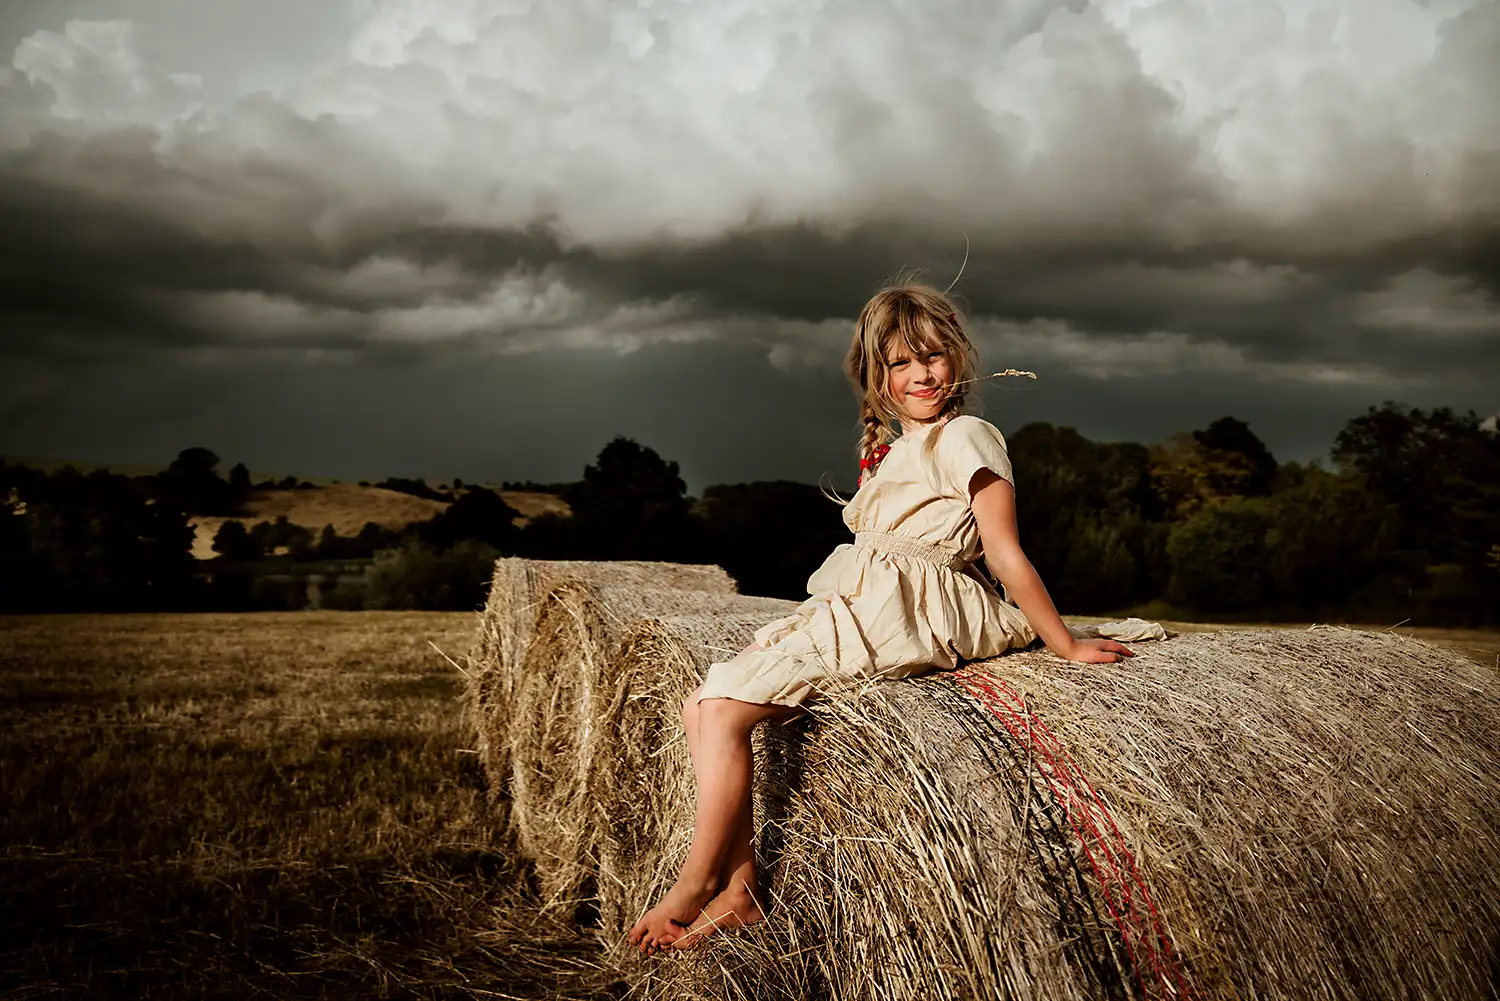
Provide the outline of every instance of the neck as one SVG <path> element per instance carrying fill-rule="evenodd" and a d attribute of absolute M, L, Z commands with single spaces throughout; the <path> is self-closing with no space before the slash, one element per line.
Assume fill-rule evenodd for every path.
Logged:
<path fill-rule="evenodd" d="M 945 412 L 921 422 L 906 416 L 901 417 L 901 423 L 903 434 L 910 433 L 944 423 L 952 416 L 951 412 Z"/>

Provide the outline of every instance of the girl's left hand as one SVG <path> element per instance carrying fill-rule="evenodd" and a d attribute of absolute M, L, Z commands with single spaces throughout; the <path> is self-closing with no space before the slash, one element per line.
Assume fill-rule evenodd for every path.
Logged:
<path fill-rule="evenodd" d="M 1087 663 L 1118 663 L 1129 657 L 1133 657 L 1135 653 L 1115 640 L 1101 639 L 1075 639 L 1072 648 L 1058 654 L 1065 660 Z"/>

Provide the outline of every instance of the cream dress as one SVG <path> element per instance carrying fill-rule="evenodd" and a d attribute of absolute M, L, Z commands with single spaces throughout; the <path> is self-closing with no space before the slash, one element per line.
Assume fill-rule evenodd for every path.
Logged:
<path fill-rule="evenodd" d="M 797 705 L 808 697 L 869 680 L 897 679 L 992 656 L 1031 643 L 1037 636 L 1029 621 L 968 565 L 981 557 L 981 542 L 967 489 L 974 472 L 985 467 L 1015 485 L 1004 440 L 998 428 L 973 416 L 958 416 L 944 424 L 932 455 L 923 446 L 936 424 L 907 433 L 893 443 L 875 475 L 866 479 L 843 512 L 844 523 L 857 534 L 855 543 L 840 545 L 808 581 L 809 597 L 794 612 L 757 630 L 755 647 L 710 667 L 698 699 L 729 698 L 759 704 Z"/>

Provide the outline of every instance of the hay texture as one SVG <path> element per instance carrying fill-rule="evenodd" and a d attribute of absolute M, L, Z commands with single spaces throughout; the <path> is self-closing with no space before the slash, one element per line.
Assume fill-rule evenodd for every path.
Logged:
<path fill-rule="evenodd" d="M 643 620 L 622 636 L 615 663 L 616 690 L 607 713 L 595 721 L 595 735 L 607 752 L 600 754 L 589 788 L 599 834 L 598 907 L 607 945 L 619 945 L 619 938 L 671 883 L 691 841 L 694 779 L 680 717 L 683 700 L 702 680 L 708 664 L 729 658 L 750 644 L 755 629 L 795 608 L 794 603 L 754 599 L 761 607 Z M 764 727 L 757 743 L 763 755 L 766 747 Z M 668 801 L 678 808 L 662 808 Z"/>
<path fill-rule="evenodd" d="M 512 752 L 542 776 L 535 746 L 557 752 L 547 810 L 516 809 L 524 849 L 561 899 L 588 900 L 600 939 L 643 998 L 784 999 L 1012 998 L 1477 999 L 1495 997 L 1500 928 L 1500 681 L 1491 670 L 1414 639 L 1335 628 L 1197 634 L 1135 645 L 1137 657 L 1118 665 L 1072 665 L 1036 649 L 903 682 L 880 683 L 819 703 L 805 718 L 757 734 L 756 828 L 765 922 L 666 960 L 643 960 L 623 943 L 624 932 L 669 886 L 689 847 L 695 796 L 679 706 L 709 664 L 743 648 L 756 628 L 791 606 L 722 592 L 612 598 L 606 586 L 584 582 L 550 589 L 517 672 Z M 591 652 L 557 654 L 568 631 L 591 638 Z M 535 743 L 543 717 L 550 735 Z"/>
<path fill-rule="evenodd" d="M 568 581 L 583 581 L 624 593 L 637 589 L 697 591 L 726 594 L 736 593 L 733 580 L 717 566 L 687 566 L 627 561 L 536 561 L 519 558 L 497 560 L 485 608 L 480 612 L 478 636 L 473 651 L 468 655 L 466 707 L 476 731 L 477 747 L 492 793 L 497 799 L 509 795 L 511 765 L 509 726 L 524 657 L 535 631 L 551 587 Z"/>
<path fill-rule="evenodd" d="M 1136 647 L 1137 657 L 1120 665 L 1072 665 L 1035 650 L 920 679 L 873 685 L 858 697 L 826 702 L 806 722 L 778 728 L 762 751 L 758 816 L 761 863 L 770 869 L 767 922 L 641 972 L 646 996 L 672 998 L 1492 998 L 1500 943 L 1500 873 L 1493 860 L 1500 837 L 1500 690 L 1492 671 L 1419 641 L 1342 629 L 1201 634 Z M 686 852 L 679 834 L 660 843 L 663 860 L 635 901 L 652 899 Z M 681 784 L 664 791 L 661 807 L 680 830 L 691 825 L 692 789 Z"/>
<path fill-rule="evenodd" d="M 607 756 L 614 753 L 595 737 L 607 722 L 620 689 L 612 655 L 621 633 L 633 623 L 690 608 L 715 612 L 751 609 L 764 621 L 792 608 L 792 603 L 737 595 L 732 579 L 717 567 L 644 563 L 500 561 L 481 621 L 481 638 L 471 679 L 471 700 L 490 789 L 508 805 L 510 830 L 520 851 L 532 862 L 544 909 L 571 912 L 596 906 L 595 876 L 599 869 L 599 828 L 589 791 L 601 747 Z"/>

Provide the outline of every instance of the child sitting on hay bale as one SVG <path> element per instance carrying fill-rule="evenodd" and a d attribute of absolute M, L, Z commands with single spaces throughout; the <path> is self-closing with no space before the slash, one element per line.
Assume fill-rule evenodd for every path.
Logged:
<path fill-rule="evenodd" d="M 751 732 L 760 722 L 789 720 L 805 699 L 853 682 L 908 677 L 1026 646 L 1040 637 L 1057 656 L 1080 662 L 1113 663 L 1133 654 L 1113 639 L 1076 637 L 1062 621 L 1017 539 L 1012 473 L 1003 438 L 993 425 L 963 413 L 966 391 L 977 381 L 975 353 L 952 302 L 931 286 L 909 284 L 880 290 L 860 312 L 845 369 L 861 402 L 860 487 L 845 506 L 844 521 L 855 534 L 854 544 L 839 546 L 809 580 L 810 597 L 792 613 L 757 630 L 754 643 L 731 660 L 711 665 L 704 683 L 685 700 L 682 714 L 698 792 L 693 842 L 673 888 L 631 928 L 629 939 L 643 951 L 692 947 L 715 930 L 758 922 L 751 800 L 752 774 Z M 1005 602 L 973 566 L 981 557 L 1020 607 Z"/>

